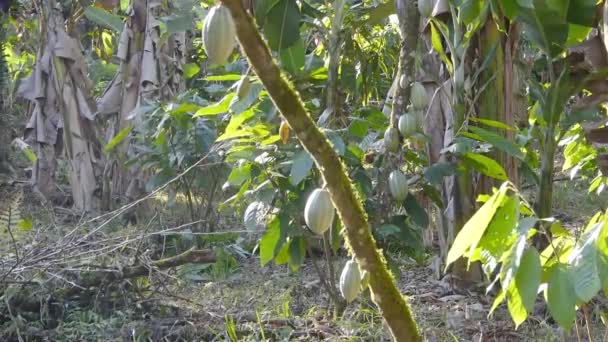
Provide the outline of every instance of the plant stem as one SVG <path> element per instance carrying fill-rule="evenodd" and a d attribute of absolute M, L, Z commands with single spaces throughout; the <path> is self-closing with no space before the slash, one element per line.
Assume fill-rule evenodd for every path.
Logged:
<path fill-rule="evenodd" d="M 374 302 L 379 306 L 393 336 L 396 341 L 420 341 L 421 337 L 415 321 L 408 305 L 396 286 L 395 281 L 387 269 L 385 260 L 376 248 L 375 242 L 371 234 L 364 209 L 351 179 L 347 176 L 346 168 L 323 133 L 318 129 L 305 109 L 300 97 L 286 79 L 282 77 L 280 70 L 272 58 L 268 47 L 260 35 L 251 17 L 246 13 L 241 0 L 224 0 L 223 4 L 229 9 L 236 24 L 237 37 L 255 72 L 267 90 L 274 103 L 288 123 L 306 150 L 310 153 L 323 176 L 335 207 L 345 227 L 345 241 L 361 268 L 370 274 L 370 286 Z"/>

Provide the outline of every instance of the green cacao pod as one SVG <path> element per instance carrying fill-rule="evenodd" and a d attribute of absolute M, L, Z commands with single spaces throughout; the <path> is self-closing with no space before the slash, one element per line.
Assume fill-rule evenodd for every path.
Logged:
<path fill-rule="evenodd" d="M 406 138 L 412 135 L 417 129 L 417 121 L 414 115 L 409 113 L 405 113 L 399 118 L 398 127 L 400 132 L 402 136 L 406 137 Z"/>
<path fill-rule="evenodd" d="M 424 18 L 428 18 L 432 16 L 434 1 L 435 0 L 418 0 L 418 8 L 420 15 Z"/>
<path fill-rule="evenodd" d="M 239 100 L 245 99 L 248 94 L 249 94 L 250 86 L 250 81 L 248 75 L 244 75 L 240 80 L 237 87 L 237 96 Z"/>
<path fill-rule="evenodd" d="M 420 82 L 414 82 L 411 89 L 411 102 L 415 110 L 426 110 L 429 103 L 428 96 L 424 87 Z"/>
<path fill-rule="evenodd" d="M 313 191 L 308 197 L 304 213 L 305 221 L 308 227 L 316 234 L 322 234 L 330 228 L 334 218 L 335 210 L 328 191 L 324 189 L 318 188 Z"/>
<path fill-rule="evenodd" d="M 399 170 L 395 170 L 390 173 L 389 178 L 389 189 L 392 195 L 398 202 L 404 201 L 408 194 L 408 185 L 406 176 Z"/>
<path fill-rule="evenodd" d="M 361 274 L 358 265 L 355 260 L 350 259 L 345 265 L 342 271 L 340 278 L 340 284 L 339 282 L 340 291 L 344 299 L 349 303 L 353 301 L 358 295 L 360 291 L 361 279 Z"/>
<path fill-rule="evenodd" d="M 390 127 L 385 131 L 384 138 L 384 144 L 387 151 L 392 152 L 397 152 L 399 148 L 399 131 L 394 127 Z"/>
<path fill-rule="evenodd" d="M 236 28 L 230 12 L 226 7 L 220 4 L 213 7 L 204 19 L 202 33 L 202 41 L 210 64 L 225 64 L 236 46 Z"/>
<path fill-rule="evenodd" d="M 245 211 L 244 216 L 244 224 L 246 229 L 253 232 L 263 230 L 265 227 L 265 215 L 268 208 L 263 202 L 255 201 L 248 205 Z"/>

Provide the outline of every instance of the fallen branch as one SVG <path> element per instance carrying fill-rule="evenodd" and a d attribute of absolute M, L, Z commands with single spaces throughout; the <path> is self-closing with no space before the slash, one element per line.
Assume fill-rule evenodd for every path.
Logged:
<path fill-rule="evenodd" d="M 72 286 L 66 289 L 64 288 L 61 297 L 66 298 L 74 297 L 80 293 L 91 288 L 98 288 L 108 284 L 123 280 L 147 275 L 156 270 L 161 270 L 175 267 L 190 263 L 212 263 L 216 261 L 216 257 L 212 251 L 208 250 L 201 250 L 191 249 L 183 253 L 172 257 L 151 262 L 150 264 L 144 264 L 126 267 L 111 269 L 97 270 L 80 274 L 77 280 L 71 282 Z M 40 297 L 33 294 L 32 287 L 23 286 L 21 290 L 9 298 L 9 302 L 11 309 L 19 311 L 32 312 L 39 312 L 42 301 Z"/>

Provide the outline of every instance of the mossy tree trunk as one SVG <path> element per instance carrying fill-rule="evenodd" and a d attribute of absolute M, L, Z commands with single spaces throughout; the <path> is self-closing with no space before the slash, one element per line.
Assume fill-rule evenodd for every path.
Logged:
<path fill-rule="evenodd" d="M 316 126 L 307 112 L 300 98 L 286 79 L 281 76 L 281 71 L 272 59 L 270 52 L 255 26 L 252 19 L 246 12 L 240 0 L 223 0 L 224 4 L 231 12 L 236 24 L 238 39 L 253 69 L 269 93 L 273 101 L 304 147 L 313 157 L 326 183 L 333 202 L 345 227 L 345 240 L 361 268 L 370 274 L 370 287 L 373 301 L 379 306 L 395 340 L 400 341 L 419 341 L 421 338 L 410 308 L 397 288 L 394 280 L 387 269 L 385 260 L 376 248 L 361 201 L 346 172 L 345 166 L 334 151 L 330 143 Z"/>

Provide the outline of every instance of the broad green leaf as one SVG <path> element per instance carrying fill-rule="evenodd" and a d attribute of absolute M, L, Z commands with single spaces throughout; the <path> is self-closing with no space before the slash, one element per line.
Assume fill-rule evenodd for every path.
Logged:
<path fill-rule="evenodd" d="M 454 164 L 446 162 L 439 162 L 434 164 L 427 168 L 424 172 L 424 176 L 431 184 L 438 185 L 442 183 L 444 178 L 456 174 L 456 168 Z"/>
<path fill-rule="evenodd" d="M 364 25 L 368 25 L 372 26 L 380 24 L 380 23 L 391 15 L 395 13 L 395 0 L 388 0 L 380 4 L 374 8 L 369 11 L 369 16 L 360 24 Z"/>
<path fill-rule="evenodd" d="M 516 231 L 515 231 L 519 218 L 519 199 L 516 195 L 506 198 L 503 205 L 497 210 L 484 235 L 479 243 L 479 247 L 484 250 L 487 250 L 494 258 L 499 259 L 505 251 L 509 249 L 513 244 Z"/>
<path fill-rule="evenodd" d="M 605 222 L 598 222 L 592 230 L 584 234 L 570 256 L 569 260 L 570 268 L 570 274 L 572 282 L 577 298 L 584 302 L 590 301 L 601 289 L 601 284 L 598 267 L 598 255 L 597 242 Z"/>
<path fill-rule="evenodd" d="M 413 222 L 419 226 L 425 229 L 428 225 L 429 221 L 428 215 L 425 210 L 421 207 L 413 194 L 409 193 L 403 203 L 404 208 L 406 212 Z"/>
<path fill-rule="evenodd" d="M 264 34 L 267 39 L 269 46 L 272 50 L 279 51 L 290 47 L 300 39 L 299 27 L 301 18 L 299 9 L 296 1 L 290 0 L 279 0 L 267 13 L 263 27 Z"/>
<path fill-rule="evenodd" d="M 481 118 L 471 117 L 469 117 L 469 120 L 473 122 L 480 123 L 487 126 L 506 130 L 512 131 L 516 130 L 514 128 L 504 123 L 499 121 Z"/>
<path fill-rule="evenodd" d="M 521 296 L 521 301 L 528 313 L 534 313 L 534 306 L 541 280 L 541 267 L 540 256 L 538 252 L 534 247 L 530 247 L 525 252 L 521 259 L 520 265 L 516 275 L 514 285 L 517 289 L 518 294 Z"/>
<path fill-rule="evenodd" d="M 528 8 L 520 7 L 518 10 L 518 17 L 525 25 L 525 29 L 528 38 L 547 54 L 553 58 L 563 51 L 568 35 L 568 24 L 562 14 L 558 11 L 549 7 L 544 0 L 534 0 L 534 8 Z"/>
<path fill-rule="evenodd" d="M 461 159 L 465 165 L 469 167 L 474 169 L 482 174 L 487 176 L 493 178 L 503 181 L 509 180 L 508 179 L 506 172 L 502 166 L 495 161 L 495 160 L 480 154 L 468 152 Z"/>
<path fill-rule="evenodd" d="M 108 144 L 104 147 L 104 152 L 107 152 L 106 153 L 111 151 L 123 141 L 129 134 L 133 129 L 133 126 L 130 125 L 121 130 L 116 136 L 112 138 Z"/>
<path fill-rule="evenodd" d="M 565 46 L 570 47 L 583 43 L 587 38 L 591 32 L 593 28 L 574 24 L 569 24 L 568 27 L 569 28 L 567 41 Z"/>
<path fill-rule="evenodd" d="M 355 137 L 363 139 L 368 134 L 369 128 L 369 123 L 365 120 L 364 120 L 357 118 L 353 118 L 348 128 L 348 132 Z"/>
<path fill-rule="evenodd" d="M 445 53 L 441 40 L 441 36 L 436 26 L 436 22 L 433 20 L 430 21 L 431 35 L 431 41 L 433 48 L 439 55 L 441 59 L 446 65 L 451 74 L 453 68 L 452 63 Z"/>
<path fill-rule="evenodd" d="M 226 127 L 225 132 L 225 133 L 229 133 L 235 131 L 240 128 L 243 123 L 252 118 L 255 116 L 255 111 L 251 109 L 252 110 L 248 110 L 236 115 L 232 115 L 230 121 Z"/>
<path fill-rule="evenodd" d="M 252 178 L 252 164 L 248 162 L 233 168 L 231 172 L 228 177 L 228 183 L 232 186 L 240 186 L 246 181 Z"/>
<path fill-rule="evenodd" d="M 230 104 L 235 94 L 234 92 L 228 94 L 217 103 L 204 107 L 200 108 L 194 115 L 194 117 L 216 115 L 227 113 L 229 110 Z"/>
<path fill-rule="evenodd" d="M 511 249 L 504 254 L 500 261 L 503 263 L 499 274 L 501 282 L 501 286 L 504 288 L 509 288 L 514 280 L 520 265 L 522 256 L 523 256 L 526 246 L 526 237 L 519 236 L 515 243 L 511 248 Z"/>
<path fill-rule="evenodd" d="M 471 24 L 481 13 L 484 4 L 484 0 L 455 0 L 454 2 L 455 6 L 459 9 L 459 15 L 461 20 L 467 25 Z"/>
<path fill-rule="evenodd" d="M 598 1 L 596 0 L 571 0 L 567 2 L 568 6 L 567 15 L 567 20 L 569 23 L 588 27 L 593 27 L 596 16 L 596 9 Z"/>
<path fill-rule="evenodd" d="M 266 16 L 268 13 L 280 0 L 258 0 L 254 2 L 256 6 L 254 11 L 256 19 L 258 25 L 262 25 L 265 21 Z"/>
<path fill-rule="evenodd" d="M 290 174 L 291 184 L 295 186 L 299 184 L 309 173 L 312 168 L 313 164 L 313 160 L 310 156 L 307 151 L 302 150 L 296 154 L 292 162 Z"/>
<path fill-rule="evenodd" d="M 305 49 L 303 43 L 301 39 L 300 39 L 289 47 L 279 51 L 279 57 L 281 62 L 281 66 L 287 71 L 293 75 L 297 75 L 300 74 L 304 66 L 305 60 Z"/>
<path fill-rule="evenodd" d="M 516 329 L 523 323 L 528 316 L 528 313 L 523 303 L 523 299 L 520 293 L 518 288 L 513 283 L 508 287 L 507 298 L 507 304 L 510 315 L 515 324 Z"/>
<path fill-rule="evenodd" d="M 167 32 L 169 35 L 181 32 L 185 32 L 193 29 L 194 19 L 191 13 L 185 13 L 185 14 L 164 20 L 166 26 Z"/>
<path fill-rule="evenodd" d="M 187 63 L 189 64 L 185 64 L 183 68 L 184 76 L 187 79 L 189 79 L 199 73 L 200 69 L 200 68 L 197 64 L 191 63 Z"/>
<path fill-rule="evenodd" d="M 260 257 L 261 267 L 265 266 L 268 262 L 272 261 L 275 256 L 275 252 L 279 241 L 281 236 L 280 218 L 277 216 L 270 222 L 265 233 L 261 238 L 259 247 L 260 249 Z"/>
<path fill-rule="evenodd" d="M 556 266 L 551 272 L 545 293 L 545 299 L 552 317 L 567 331 L 569 331 L 575 318 L 576 312 L 575 310 L 576 298 L 568 272 L 564 267 Z"/>
<path fill-rule="evenodd" d="M 92 6 L 88 6 L 84 11 L 84 15 L 90 20 L 97 24 L 101 25 L 113 30 L 119 34 L 122 30 L 124 25 L 121 17 L 111 13 L 101 8 Z"/>
<path fill-rule="evenodd" d="M 470 126 L 469 130 L 478 136 L 484 141 L 491 144 L 497 149 L 502 151 L 518 159 L 523 160 L 524 156 L 522 152 L 520 147 L 511 141 L 493 132 L 474 126 Z"/>
<path fill-rule="evenodd" d="M 203 79 L 206 81 L 237 81 L 241 79 L 242 75 L 238 74 L 226 74 L 224 75 L 218 75 L 208 76 Z"/>
<path fill-rule="evenodd" d="M 304 238 L 300 236 L 292 237 L 289 247 L 289 264 L 290 268 L 293 272 L 297 271 L 302 264 L 304 260 L 305 256 L 305 242 Z"/>
<path fill-rule="evenodd" d="M 479 242 L 497 210 L 504 202 L 506 192 L 508 188 L 508 183 L 505 182 L 500 188 L 466 223 L 456 237 L 453 244 L 448 253 L 446 264 L 446 268 L 460 257 L 464 255 L 467 250 L 474 250 L 477 246 Z"/>
<path fill-rule="evenodd" d="M 500 289 L 498 294 L 495 299 L 489 311 L 488 316 L 489 317 L 500 304 L 505 300 L 506 296 L 506 292 L 501 289 Z"/>

